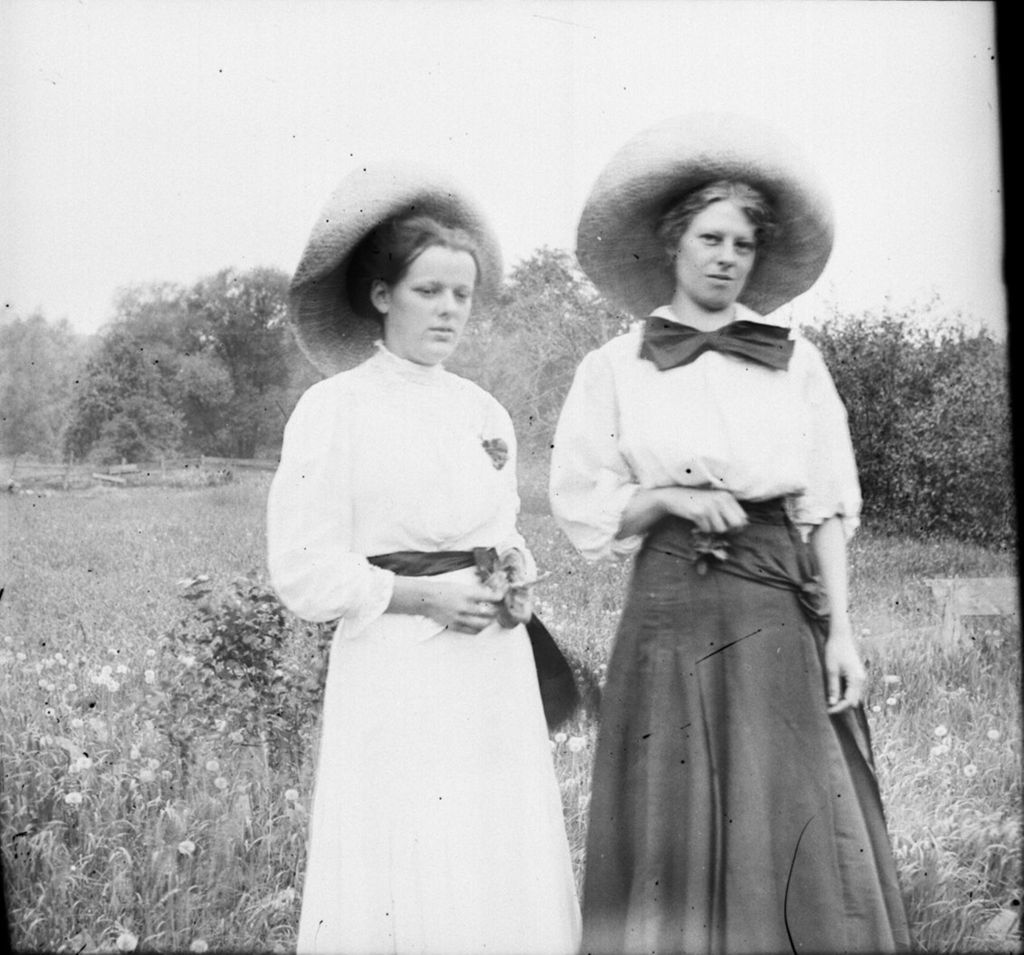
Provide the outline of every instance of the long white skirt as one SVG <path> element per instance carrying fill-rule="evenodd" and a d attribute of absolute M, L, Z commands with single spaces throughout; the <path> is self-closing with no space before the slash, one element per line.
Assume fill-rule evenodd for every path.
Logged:
<path fill-rule="evenodd" d="M 579 912 L 560 800 L 528 637 L 523 626 L 509 631 L 494 625 L 474 636 L 442 631 L 427 618 L 386 614 L 353 638 L 340 631 L 331 650 L 298 943 L 298 953 L 481 955 L 569 955 L 579 944 Z"/>

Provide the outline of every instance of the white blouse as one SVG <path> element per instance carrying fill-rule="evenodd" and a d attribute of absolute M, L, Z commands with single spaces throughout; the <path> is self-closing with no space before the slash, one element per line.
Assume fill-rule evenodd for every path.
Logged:
<path fill-rule="evenodd" d="M 303 619 L 323 621 L 341 618 L 346 634 L 352 637 L 385 612 L 392 596 L 394 575 L 367 562 L 367 556 L 403 550 L 434 551 L 486 547 L 527 549 L 515 526 L 519 505 L 516 482 L 516 448 L 512 422 L 502 405 L 476 385 L 437 366 L 426 367 L 401 359 L 379 344 L 377 353 L 361 365 L 315 384 L 300 398 L 286 427 L 280 465 L 271 485 L 268 506 L 268 555 L 271 580 L 284 604 Z M 508 448 L 508 458 L 499 470 L 482 442 L 500 437 Z"/>
<path fill-rule="evenodd" d="M 643 536 L 615 539 L 628 501 L 638 489 L 675 485 L 727 489 L 739 500 L 758 501 L 785 495 L 790 516 L 804 530 L 833 516 L 841 515 L 848 537 L 858 526 L 861 496 L 845 409 L 817 347 L 797 334 L 788 370 L 782 371 L 719 352 L 707 351 L 688 365 L 661 371 L 650 361 L 639 357 L 644 325 L 640 323 L 585 357 L 578 369 L 555 433 L 550 482 L 551 506 L 557 521 L 582 554 L 592 560 L 631 554 L 639 548 Z M 736 318 L 773 323 L 738 304 Z M 679 321 L 667 306 L 653 314 L 671 321 Z"/>

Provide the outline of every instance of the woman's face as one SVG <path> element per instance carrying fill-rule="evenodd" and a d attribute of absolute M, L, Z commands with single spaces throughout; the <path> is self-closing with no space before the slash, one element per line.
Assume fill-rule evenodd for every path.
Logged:
<path fill-rule="evenodd" d="M 681 237 L 675 253 L 674 272 L 677 296 L 681 294 L 705 310 L 715 312 L 730 308 L 742 291 L 755 261 L 756 241 L 755 229 L 743 211 L 729 200 L 721 200 L 713 203 L 695 216 Z"/>
<path fill-rule="evenodd" d="M 470 253 L 432 245 L 422 252 L 410 265 L 404 277 L 391 287 L 380 281 L 375 282 L 371 291 L 371 301 L 384 316 L 384 344 L 395 355 L 422 365 L 436 365 L 449 357 L 458 343 L 469 317 L 477 273 L 476 262 Z"/>

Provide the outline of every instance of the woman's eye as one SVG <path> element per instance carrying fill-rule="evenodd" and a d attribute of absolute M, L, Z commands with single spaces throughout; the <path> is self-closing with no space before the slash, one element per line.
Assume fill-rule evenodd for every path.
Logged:
<path fill-rule="evenodd" d="M 471 293 L 465 290 L 456 290 L 455 295 L 456 300 L 460 302 L 464 302 L 469 301 L 471 297 Z"/>
<path fill-rule="evenodd" d="M 427 296 L 435 294 L 439 291 L 438 287 L 433 285 L 429 286 L 421 286 L 416 289 L 422 295 Z"/>

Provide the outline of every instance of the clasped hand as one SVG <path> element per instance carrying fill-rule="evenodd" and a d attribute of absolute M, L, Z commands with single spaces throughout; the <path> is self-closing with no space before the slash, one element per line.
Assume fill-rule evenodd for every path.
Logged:
<path fill-rule="evenodd" d="M 734 496 L 726 490 L 672 486 L 659 489 L 662 504 L 668 513 L 692 521 L 699 530 L 709 533 L 722 534 L 744 527 L 748 521 L 747 514 Z"/>
<path fill-rule="evenodd" d="M 522 554 L 512 548 L 500 556 L 492 571 L 485 580 L 476 582 L 436 581 L 433 589 L 428 616 L 458 633 L 477 634 L 496 620 L 502 627 L 512 628 L 529 620 L 532 615 L 532 586 L 526 582 L 526 564 Z"/>

